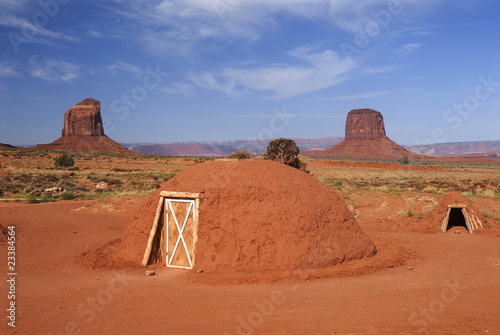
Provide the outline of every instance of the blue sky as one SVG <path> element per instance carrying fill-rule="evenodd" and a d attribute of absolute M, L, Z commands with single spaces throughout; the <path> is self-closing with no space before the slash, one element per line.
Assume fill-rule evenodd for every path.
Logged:
<path fill-rule="evenodd" d="M 0 142 L 14 144 L 49 143 L 60 136 L 65 111 L 86 97 L 100 99 L 106 134 L 119 142 L 217 141 L 283 137 L 308 138 L 344 135 L 345 116 L 353 108 L 374 108 L 383 114 L 388 137 L 403 145 L 442 142 L 500 140 L 500 19 L 500 2 L 492 0 L 383 0 L 171 0 L 167 1 L 77 0 L 0 0 Z"/>

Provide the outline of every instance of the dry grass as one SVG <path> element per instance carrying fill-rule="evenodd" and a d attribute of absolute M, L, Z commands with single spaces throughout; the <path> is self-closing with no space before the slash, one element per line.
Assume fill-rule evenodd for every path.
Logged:
<path fill-rule="evenodd" d="M 401 195 L 408 192 L 418 192 L 434 194 L 444 194 L 454 191 L 459 191 L 465 195 L 492 198 L 500 198 L 500 165 L 483 165 L 477 164 L 463 165 L 443 165 L 441 171 L 388 170 L 345 167 L 325 168 L 312 168 L 311 173 L 326 184 L 349 193 L 367 191 L 378 191 L 386 193 Z"/>

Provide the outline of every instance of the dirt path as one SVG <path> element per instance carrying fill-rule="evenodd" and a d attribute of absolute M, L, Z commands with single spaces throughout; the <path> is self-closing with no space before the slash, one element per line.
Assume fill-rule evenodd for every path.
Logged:
<path fill-rule="evenodd" d="M 129 219 L 125 214 L 94 213 L 72 210 L 82 207 L 82 202 L 71 201 L 36 205 L 0 203 L 0 217 L 2 226 L 15 225 L 18 239 L 18 270 L 16 294 L 17 313 L 16 328 L 9 328 L 4 314 L 0 327 L 0 334 L 261 334 L 500 334 L 500 245 L 497 238 L 488 235 L 441 233 L 431 234 L 379 232 L 371 224 L 367 233 L 376 240 L 405 247 L 416 254 L 407 264 L 361 276 L 299 281 L 275 284 L 210 285 L 190 280 L 182 270 L 158 269 L 156 276 L 145 276 L 143 269 L 109 270 L 89 270 L 73 260 L 82 252 L 120 237 Z M 6 281 L 1 280 L 0 310 L 7 314 Z M 6 244 L 1 242 L 1 263 L 6 265 Z"/>

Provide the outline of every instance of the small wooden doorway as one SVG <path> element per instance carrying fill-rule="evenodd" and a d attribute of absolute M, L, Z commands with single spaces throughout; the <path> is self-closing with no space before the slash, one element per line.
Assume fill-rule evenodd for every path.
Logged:
<path fill-rule="evenodd" d="M 166 222 L 166 266 L 191 269 L 193 266 L 196 228 L 195 225 L 197 215 L 196 210 L 195 199 L 185 199 L 165 198 Z"/>
<path fill-rule="evenodd" d="M 164 260 L 167 267 L 192 269 L 195 262 L 195 253 L 197 238 L 198 223 L 199 217 L 198 213 L 200 201 L 202 194 L 198 193 L 175 192 L 161 191 L 160 196 L 154 221 L 150 233 L 142 263 L 145 266 Z"/>

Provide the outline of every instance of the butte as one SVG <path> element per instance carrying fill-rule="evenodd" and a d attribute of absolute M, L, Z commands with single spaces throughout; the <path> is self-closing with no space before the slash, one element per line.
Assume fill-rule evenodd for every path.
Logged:
<path fill-rule="evenodd" d="M 65 112 L 64 117 L 64 126 L 62 130 L 62 137 L 49 144 L 42 144 L 35 147 L 37 149 L 45 149 L 68 150 L 81 151 L 102 152 L 125 153 L 129 154 L 133 152 L 111 139 L 105 135 L 102 121 L 99 101 L 91 98 L 87 98 L 77 104 Z"/>
<path fill-rule="evenodd" d="M 349 112 L 347 116 L 345 130 L 345 136 L 344 140 L 324 151 L 307 151 L 302 154 L 312 157 L 324 158 L 380 160 L 396 160 L 405 158 L 417 160 L 426 158 L 426 156 L 414 154 L 396 143 L 387 137 L 382 114 L 376 110 L 370 109 L 354 109 Z"/>

